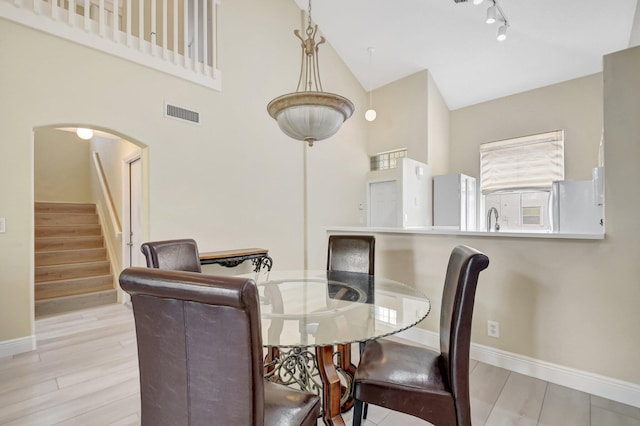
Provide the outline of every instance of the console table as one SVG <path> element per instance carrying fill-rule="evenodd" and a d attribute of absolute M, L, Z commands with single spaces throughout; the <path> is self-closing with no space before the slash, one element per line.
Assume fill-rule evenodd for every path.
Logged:
<path fill-rule="evenodd" d="M 273 263 L 272 258 L 268 256 L 268 250 L 261 248 L 246 248 L 240 249 L 199 253 L 200 265 L 218 264 L 227 267 L 235 267 L 247 260 L 251 260 L 255 272 L 259 272 L 264 267 L 266 267 L 268 271 L 271 271 Z"/>

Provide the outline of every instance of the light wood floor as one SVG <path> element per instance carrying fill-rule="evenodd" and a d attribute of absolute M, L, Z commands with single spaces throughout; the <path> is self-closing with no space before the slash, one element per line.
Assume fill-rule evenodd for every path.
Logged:
<path fill-rule="evenodd" d="M 36 320 L 37 351 L 0 359 L 0 425 L 139 425 L 139 390 L 135 334 L 132 311 L 129 305 L 110 305 Z M 617 403 L 477 362 L 472 361 L 471 380 L 472 414 L 473 425 L 543 425 L 640 426 L 640 409 Z M 368 426 L 410 426 L 428 424 L 411 417 L 370 406 L 369 417 L 364 424 Z M 346 413 L 345 420 L 351 423 L 351 413 Z"/>

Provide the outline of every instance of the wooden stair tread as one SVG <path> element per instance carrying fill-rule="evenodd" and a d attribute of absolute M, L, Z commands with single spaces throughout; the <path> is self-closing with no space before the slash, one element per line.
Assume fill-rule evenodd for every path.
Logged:
<path fill-rule="evenodd" d="M 92 225 L 99 225 L 99 216 L 95 213 L 36 213 L 34 222 L 36 227 L 39 226 L 73 226 L 85 224 Z"/>
<path fill-rule="evenodd" d="M 82 236 L 60 237 L 37 237 L 35 240 L 35 252 L 59 251 L 72 250 L 86 248 L 104 248 L 104 241 L 102 235 L 98 235 L 96 236 Z"/>
<path fill-rule="evenodd" d="M 101 236 L 102 234 L 101 226 L 98 224 L 93 225 L 84 224 L 80 225 L 57 225 L 35 226 L 35 238 L 50 237 L 97 236 Z"/>
<path fill-rule="evenodd" d="M 112 278 L 114 274 L 110 274 L 92 275 L 92 276 L 72 278 L 61 280 L 43 281 L 35 283 L 35 287 L 41 286 L 45 286 L 58 284 L 63 281 L 66 282 L 80 282 L 84 280 L 97 279 L 101 279 Z"/>
<path fill-rule="evenodd" d="M 101 276 L 77 278 L 73 279 L 54 281 L 39 283 L 35 284 L 35 300 L 43 300 L 74 295 L 92 293 L 98 291 L 114 289 L 113 276 L 109 274 Z"/>
<path fill-rule="evenodd" d="M 36 283 L 39 283 L 49 281 L 56 281 L 91 276 L 103 275 L 111 273 L 110 266 L 110 261 L 104 261 L 86 262 L 69 264 L 38 266 L 34 268 L 35 270 L 34 277 Z"/>
<path fill-rule="evenodd" d="M 81 263 L 96 261 L 107 261 L 107 253 L 106 248 L 83 248 L 79 249 L 56 250 L 42 251 L 35 250 L 35 267 Z"/>
<path fill-rule="evenodd" d="M 35 213 L 46 212 L 71 213 L 95 213 L 96 209 L 95 204 L 83 203 L 73 203 L 51 202 L 37 202 L 33 204 Z"/>

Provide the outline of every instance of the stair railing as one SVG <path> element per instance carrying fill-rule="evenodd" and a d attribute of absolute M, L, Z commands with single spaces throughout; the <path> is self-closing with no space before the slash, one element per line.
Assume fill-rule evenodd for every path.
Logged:
<path fill-rule="evenodd" d="M 99 153 L 94 151 L 92 154 L 93 162 L 100 186 L 102 197 L 106 205 L 111 226 L 117 239 L 122 235 L 122 229 L 120 220 L 118 216 L 104 171 L 100 158 Z"/>
<path fill-rule="evenodd" d="M 202 85 L 217 90 L 221 90 L 221 77 L 217 62 L 217 11 L 220 0 L 113 0 L 0 0 L 0 17 L 58 36 Z"/>

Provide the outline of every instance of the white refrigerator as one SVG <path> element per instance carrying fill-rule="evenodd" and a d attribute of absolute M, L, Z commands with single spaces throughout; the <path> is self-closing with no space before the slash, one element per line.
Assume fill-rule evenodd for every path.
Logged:
<path fill-rule="evenodd" d="M 450 228 L 465 231 L 476 231 L 476 209 L 477 203 L 476 178 L 461 174 L 448 174 L 448 175 L 433 176 L 433 224 L 434 228 Z"/>
<path fill-rule="evenodd" d="M 557 233 L 584 234 L 596 234 L 604 232 L 604 209 L 594 190 L 594 181 L 590 180 L 580 181 L 572 181 L 567 180 L 553 182 L 550 195 L 550 219 L 551 231 Z"/>

